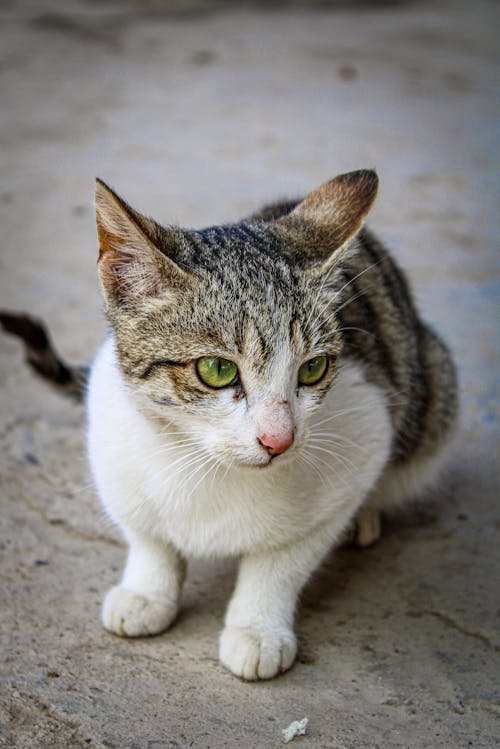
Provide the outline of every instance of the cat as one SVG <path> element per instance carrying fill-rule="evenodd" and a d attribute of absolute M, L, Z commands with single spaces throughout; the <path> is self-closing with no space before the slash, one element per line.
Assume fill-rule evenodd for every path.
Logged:
<path fill-rule="evenodd" d="M 161 633 L 175 622 L 188 557 L 240 557 L 236 587 L 228 607 L 219 645 L 221 663 L 244 680 L 270 679 L 292 667 L 298 650 L 293 619 L 300 590 L 356 518 L 358 545 L 371 545 L 380 535 L 380 514 L 421 493 L 437 479 L 453 435 L 457 414 L 456 372 L 451 356 L 440 338 L 419 318 L 407 281 L 395 261 L 363 224 L 377 193 L 378 177 L 374 171 L 362 170 L 335 177 L 301 201 L 272 204 L 240 223 L 193 230 L 164 227 L 134 210 L 99 179 L 96 185 L 96 215 L 99 246 L 98 269 L 112 332 L 98 352 L 88 380 L 88 453 L 95 484 L 106 511 L 123 532 L 130 549 L 121 581 L 106 594 L 102 611 L 103 627 L 119 635 L 133 637 Z M 38 371 L 78 394 L 85 378 L 81 370 L 59 369 L 60 362 L 35 322 L 23 317 L 29 358 Z M 11 317 L 2 315 L 3 326 L 19 334 Z"/>

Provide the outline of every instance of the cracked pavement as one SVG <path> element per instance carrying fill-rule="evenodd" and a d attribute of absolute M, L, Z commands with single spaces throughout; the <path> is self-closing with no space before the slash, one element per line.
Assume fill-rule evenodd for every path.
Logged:
<path fill-rule="evenodd" d="M 496 6 L 491 0 L 419 2 L 241 3 L 203 0 L 166 3 L 101 0 L 34 0 L 1 4 L 0 210 L 2 233 L 0 276 L 2 307 L 30 311 L 47 320 L 60 353 L 75 363 L 88 363 L 106 330 L 95 271 L 96 249 L 92 210 L 93 177 L 99 174 L 135 206 L 161 221 L 200 226 L 245 216 L 266 200 L 301 194 L 341 171 L 376 166 L 382 187 L 370 224 L 408 271 L 425 314 L 450 343 L 461 372 L 462 424 L 449 474 L 435 494 L 385 523 L 383 539 L 372 549 L 334 551 L 304 592 L 298 614 L 299 658 L 291 672 L 269 683 L 244 684 L 217 664 L 217 638 L 234 579 L 234 561 L 190 563 L 179 619 L 170 631 L 158 637 L 124 641 L 104 631 L 99 621 L 102 596 L 120 575 L 125 547 L 94 496 L 84 454 L 84 410 L 41 384 L 24 365 L 17 341 L 0 335 L 0 455 L 1 477 L 0 549 L 2 560 L 0 746 L 21 749 L 53 747 L 136 749 L 271 749 L 282 745 L 281 729 L 307 715 L 308 733 L 296 741 L 308 749 L 491 749 L 498 734 L 498 402 L 498 335 L 494 308 L 498 287 L 495 138 Z"/>

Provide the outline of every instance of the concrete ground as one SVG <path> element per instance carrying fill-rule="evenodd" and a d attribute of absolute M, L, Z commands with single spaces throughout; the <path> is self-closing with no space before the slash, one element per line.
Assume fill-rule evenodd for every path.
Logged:
<path fill-rule="evenodd" d="M 450 342 L 461 372 L 462 426 L 455 459 L 441 490 L 427 502 L 387 522 L 383 539 L 372 550 L 335 552 L 305 591 L 298 616 L 300 658 L 291 672 L 269 683 L 243 684 L 217 664 L 217 638 L 236 570 L 233 562 L 192 563 L 179 619 L 172 630 L 159 637 L 126 641 L 106 633 L 100 625 L 101 596 L 119 576 L 125 548 L 102 513 L 92 489 L 84 456 L 84 411 L 51 392 L 23 366 L 20 346 L 8 336 L 0 336 L 2 635 L 1 746 L 26 749 L 50 747 L 136 749 L 272 749 L 282 744 L 281 730 L 293 720 L 309 717 L 308 734 L 294 743 L 308 749 L 489 749 L 495 742 L 495 676 L 498 672 L 497 586 L 498 574 L 498 403 L 495 399 L 498 353 L 494 308 L 498 279 L 497 225 L 494 220 L 497 166 L 494 153 L 496 17 L 495 1 L 258 3 L 53 0 L 0 3 L 1 95 L 0 122 L 1 307 L 33 311 L 48 321 L 61 352 L 72 362 L 89 362 L 105 330 L 95 270 L 96 247 L 91 205 L 94 174 L 106 179 L 134 205 L 164 221 L 199 226 L 239 217 L 268 199 L 301 194 L 341 171 L 376 166 L 382 188 L 371 222 L 408 270 L 427 316 Z"/>

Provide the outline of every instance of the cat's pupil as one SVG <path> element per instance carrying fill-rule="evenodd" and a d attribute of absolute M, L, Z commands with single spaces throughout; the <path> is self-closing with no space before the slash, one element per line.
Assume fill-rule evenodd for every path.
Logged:
<path fill-rule="evenodd" d="M 235 363 L 220 357 L 209 357 L 201 357 L 196 364 L 197 373 L 202 382 L 212 388 L 221 388 L 235 383 L 238 374 L 238 370 Z"/>
<path fill-rule="evenodd" d="M 326 372 L 328 364 L 327 356 L 321 354 L 320 356 L 314 357 L 301 365 L 298 375 L 299 384 L 304 385 L 311 385 L 315 384 L 321 380 Z"/>

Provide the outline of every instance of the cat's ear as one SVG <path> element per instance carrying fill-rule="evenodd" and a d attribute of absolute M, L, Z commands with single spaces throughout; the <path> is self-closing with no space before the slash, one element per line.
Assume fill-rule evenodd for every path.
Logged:
<path fill-rule="evenodd" d="M 294 208 L 288 215 L 278 221 L 283 227 L 298 230 L 302 229 L 319 240 L 314 249 L 314 255 L 322 254 L 324 266 L 329 265 L 333 256 L 353 238 L 361 228 L 362 224 L 376 197 L 378 186 L 378 177 L 374 170 L 360 170 L 340 175 L 322 185 Z"/>
<path fill-rule="evenodd" d="M 158 245 L 165 247 L 168 231 L 133 209 L 102 181 L 97 178 L 95 194 L 96 220 L 99 249 L 98 271 L 106 297 L 117 301 L 128 302 L 150 296 L 156 296 L 168 289 L 182 288 L 187 282 L 189 275 L 164 253 L 158 249 Z"/>

